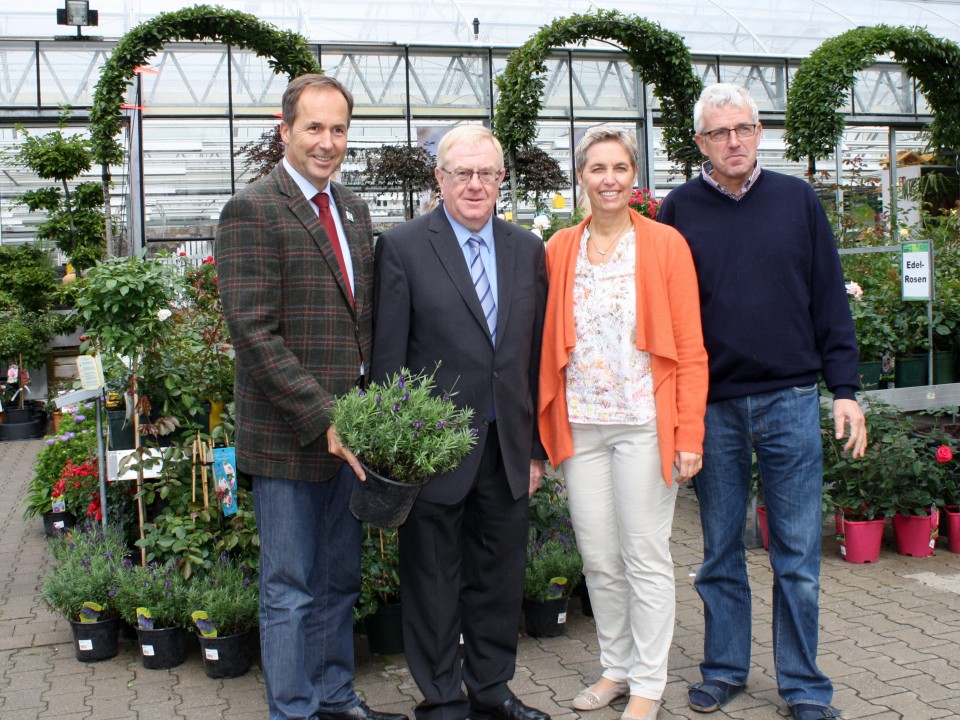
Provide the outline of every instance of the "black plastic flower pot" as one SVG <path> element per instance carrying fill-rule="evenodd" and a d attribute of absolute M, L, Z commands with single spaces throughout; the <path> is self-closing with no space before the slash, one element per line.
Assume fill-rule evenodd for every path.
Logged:
<path fill-rule="evenodd" d="M 524 599 L 524 613 L 526 632 L 532 637 L 556 637 L 564 634 L 566 630 L 566 620 L 569 598 L 565 595 L 564 597 L 542 601 Z"/>
<path fill-rule="evenodd" d="M 150 629 L 138 628 L 137 633 L 141 651 L 141 662 L 143 667 L 149 669 L 168 669 L 182 664 L 186 656 L 186 631 L 180 627 L 158 629 Z"/>
<path fill-rule="evenodd" d="M 208 638 L 198 635 L 206 676 L 213 679 L 238 677 L 244 675 L 249 669 L 251 662 L 251 630 L 237 634 L 223 637 Z"/>
<path fill-rule="evenodd" d="M 364 465 L 367 481 L 354 483 L 350 500 L 350 511 L 358 519 L 375 527 L 386 529 L 398 528 L 404 523 L 419 494 L 422 484 L 398 482 L 375 473 Z"/>
<path fill-rule="evenodd" d="M 118 617 L 96 622 L 88 622 L 70 621 L 74 639 L 75 653 L 77 660 L 84 662 L 96 662 L 105 660 L 115 657 L 118 653 L 118 645 L 120 622 Z"/>
<path fill-rule="evenodd" d="M 76 519 L 72 513 L 64 511 L 58 512 L 49 511 L 42 514 L 44 526 L 44 532 L 47 537 L 56 537 L 62 535 L 75 525 Z"/>
<path fill-rule="evenodd" d="M 375 612 L 366 618 L 366 631 L 370 651 L 375 654 L 386 655 L 403 653 L 404 649 L 402 630 L 402 621 L 401 602 L 380 604 Z"/>

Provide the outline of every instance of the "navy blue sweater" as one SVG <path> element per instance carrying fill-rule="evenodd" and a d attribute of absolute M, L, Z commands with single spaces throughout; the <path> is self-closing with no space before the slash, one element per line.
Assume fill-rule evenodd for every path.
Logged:
<path fill-rule="evenodd" d="M 699 176 L 667 194 L 656 219 L 678 229 L 689 243 L 698 273 L 704 339 L 709 358 L 710 383 L 708 402 L 717 401 L 815 383 L 821 372 L 829 389 L 839 398 L 853 398 L 858 385 L 858 351 L 839 259 L 829 222 L 813 189 L 802 180 L 764 169 L 746 195 L 737 202 L 712 187 Z"/>

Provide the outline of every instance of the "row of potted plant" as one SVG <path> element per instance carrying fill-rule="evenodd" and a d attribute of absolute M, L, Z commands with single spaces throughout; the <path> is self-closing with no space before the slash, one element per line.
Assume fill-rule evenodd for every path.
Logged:
<path fill-rule="evenodd" d="M 824 462 L 824 508 L 835 512 L 837 533 L 843 557 L 850 562 L 876 562 L 886 520 L 892 518 L 898 551 L 904 555 L 921 556 L 932 554 L 939 531 L 940 512 L 954 513 L 960 500 L 960 465 L 954 457 L 955 451 L 960 451 L 959 426 L 944 422 L 948 415 L 943 411 L 932 415 L 932 426 L 921 428 L 913 416 L 875 397 L 866 397 L 861 401 L 864 407 L 870 443 L 863 458 L 852 458 L 833 436 L 830 409 L 824 408 L 822 417 Z M 960 522 L 950 530 L 950 549 L 960 553 Z M 869 544 L 861 545 L 858 541 L 862 531 Z"/>
<path fill-rule="evenodd" d="M 186 648 L 186 630 L 194 629 L 200 641 L 208 674 L 212 677 L 227 677 L 246 672 L 250 661 L 250 632 L 258 626 L 258 595 L 256 574 L 252 569 L 223 557 L 208 570 L 186 580 L 174 563 L 139 565 L 130 558 L 126 535 L 122 530 L 86 523 L 51 541 L 52 566 L 44 582 L 43 597 L 50 608 L 63 615 L 70 623 L 74 634 L 76 657 L 83 662 L 103 660 L 117 655 L 121 620 L 136 629 L 143 666 L 147 668 L 172 667 L 183 662 Z M 224 643 L 237 646 L 239 657 L 222 657 Z"/>

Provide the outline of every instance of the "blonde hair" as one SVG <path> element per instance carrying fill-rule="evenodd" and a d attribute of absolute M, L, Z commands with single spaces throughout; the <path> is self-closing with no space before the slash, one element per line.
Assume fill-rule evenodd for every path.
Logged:
<path fill-rule="evenodd" d="M 575 165 L 580 172 L 586 163 L 587 152 L 591 146 L 600 142 L 615 141 L 621 144 L 630 156 L 634 172 L 639 166 L 639 150 L 635 135 L 611 124 L 603 124 L 588 128 L 575 151 Z"/>

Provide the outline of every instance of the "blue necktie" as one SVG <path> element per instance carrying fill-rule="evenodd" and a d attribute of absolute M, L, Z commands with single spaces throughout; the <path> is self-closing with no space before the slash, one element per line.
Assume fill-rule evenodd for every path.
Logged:
<path fill-rule="evenodd" d="M 470 237 L 468 241 L 472 252 L 472 257 L 470 270 L 472 279 L 494 344 L 496 339 L 497 317 L 497 310 L 491 287 L 480 254 L 480 246 L 484 241 L 477 237 Z"/>

